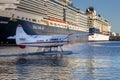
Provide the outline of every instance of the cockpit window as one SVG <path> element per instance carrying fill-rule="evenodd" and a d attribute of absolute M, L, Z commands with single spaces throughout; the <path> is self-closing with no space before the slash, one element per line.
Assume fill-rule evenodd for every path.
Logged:
<path fill-rule="evenodd" d="M 53 38 L 55 39 L 51 39 L 51 41 L 58 41 L 58 38 Z"/>

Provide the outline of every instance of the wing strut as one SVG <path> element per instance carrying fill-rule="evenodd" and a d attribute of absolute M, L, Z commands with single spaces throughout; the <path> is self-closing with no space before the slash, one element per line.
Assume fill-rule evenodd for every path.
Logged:
<path fill-rule="evenodd" d="M 39 47 L 37 51 L 45 53 L 46 53 L 50 52 L 48 53 L 52 52 L 50 53 L 55 52 L 64 52 L 64 49 L 63 51 L 62 46 L 51 46 L 47 47 Z"/>

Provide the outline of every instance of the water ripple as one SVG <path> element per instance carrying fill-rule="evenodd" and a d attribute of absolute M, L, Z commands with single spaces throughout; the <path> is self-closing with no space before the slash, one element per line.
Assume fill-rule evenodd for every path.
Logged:
<path fill-rule="evenodd" d="M 5 55 L 7 54 L 1 54 L 0 59 L 0 80 L 119 80 L 120 78 L 120 55 L 120 42 L 98 42 L 94 43 L 87 43 L 77 44 L 67 45 L 69 46 L 65 48 L 73 51 L 73 54 L 66 55 L 64 54 L 58 55 L 60 54 L 48 54 L 44 55 L 36 53 L 37 54 L 29 54 L 23 55 L 19 54 L 11 54 Z"/>

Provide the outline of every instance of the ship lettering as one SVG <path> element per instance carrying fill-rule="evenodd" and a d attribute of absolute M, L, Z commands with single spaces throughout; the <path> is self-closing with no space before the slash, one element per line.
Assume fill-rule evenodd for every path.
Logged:
<path fill-rule="evenodd" d="M 45 28 L 37 25 L 33 25 L 33 29 L 41 30 L 45 30 L 43 29 Z"/>

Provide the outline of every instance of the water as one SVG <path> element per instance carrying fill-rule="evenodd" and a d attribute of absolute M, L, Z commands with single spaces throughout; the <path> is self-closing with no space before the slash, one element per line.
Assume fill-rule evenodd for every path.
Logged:
<path fill-rule="evenodd" d="M 80 44 L 68 45 L 67 49 L 72 50 L 73 52 L 73 54 L 65 54 L 61 55 L 51 54 L 43 54 L 41 55 L 37 53 L 29 55 L 21 56 L 18 55 L 14 56 L 9 55 L 7 56 L 0 56 L 0 80 L 120 80 L 120 57 L 120 42 L 97 42 L 95 43 L 88 43 Z"/>

